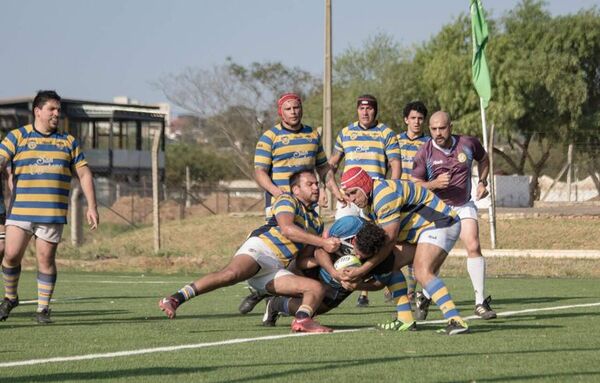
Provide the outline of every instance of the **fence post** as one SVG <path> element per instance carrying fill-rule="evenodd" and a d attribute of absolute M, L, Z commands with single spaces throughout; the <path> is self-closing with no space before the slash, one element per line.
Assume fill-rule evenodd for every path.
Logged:
<path fill-rule="evenodd" d="M 82 191 L 78 182 L 72 190 L 71 199 L 71 204 L 70 209 L 71 215 L 70 219 L 71 239 L 71 244 L 77 247 L 82 244 L 83 234 L 83 224 L 82 213 L 81 200 L 80 198 Z"/>
<path fill-rule="evenodd" d="M 191 176 L 190 167 L 186 165 L 185 170 L 186 179 L 185 180 L 185 207 L 190 209 L 191 205 L 191 201 L 190 197 L 191 191 Z"/>
<path fill-rule="evenodd" d="M 160 223 L 159 200 L 158 163 L 158 157 L 159 145 L 162 131 L 160 130 L 155 133 L 152 148 L 152 174 L 153 216 L 154 238 L 154 249 L 155 253 L 159 252 L 161 247 L 160 238 Z"/>

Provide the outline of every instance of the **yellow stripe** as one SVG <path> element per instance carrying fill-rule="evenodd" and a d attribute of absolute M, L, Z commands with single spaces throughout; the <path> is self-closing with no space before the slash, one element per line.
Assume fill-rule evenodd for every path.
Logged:
<path fill-rule="evenodd" d="M 69 203 L 69 197 L 63 195 L 41 194 L 19 194 L 15 200 L 19 202 L 52 202 Z"/>
<path fill-rule="evenodd" d="M 445 287 L 443 287 L 440 289 L 432 295 L 431 296 L 434 301 L 438 301 L 441 298 L 446 295 L 448 295 L 448 289 Z"/>
<path fill-rule="evenodd" d="M 31 188 L 35 187 L 42 188 L 58 188 L 66 190 L 70 190 L 70 182 L 67 182 L 55 180 L 39 179 L 41 180 L 19 180 L 18 187 L 25 188 Z"/>
<path fill-rule="evenodd" d="M 400 282 L 387 287 L 391 291 L 393 291 L 400 290 L 404 288 L 407 288 L 407 285 L 405 281 L 404 282 Z"/>
<path fill-rule="evenodd" d="M 396 304 L 397 306 L 400 305 L 404 304 L 409 303 L 409 300 L 407 296 L 406 295 L 402 295 L 397 299 Z"/>
<path fill-rule="evenodd" d="M 10 214 L 19 215 L 25 215 L 50 217 L 54 216 L 59 217 L 64 217 L 67 213 L 67 209 L 62 209 L 40 208 L 23 208 L 13 207 Z"/>

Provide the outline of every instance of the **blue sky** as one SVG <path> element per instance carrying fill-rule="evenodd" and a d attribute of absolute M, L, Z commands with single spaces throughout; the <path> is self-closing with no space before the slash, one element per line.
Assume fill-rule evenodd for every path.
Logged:
<path fill-rule="evenodd" d="M 297 66 L 320 76 L 323 66 L 323 40 L 324 0 L 220 0 L 214 1 L 194 0 L 103 0 L 99 1 L 71 0 L 37 1 L 36 0 L 4 1 L 0 10 L 0 58 L 0 99 L 32 95 L 39 89 L 56 89 L 63 97 L 110 101 L 114 96 L 125 95 L 145 103 L 164 102 L 164 96 L 151 83 L 168 73 L 177 73 L 187 67 L 207 68 L 223 63 L 229 55 L 237 62 L 247 64 L 256 61 L 280 61 L 289 66 Z M 412 1 L 390 0 L 333 0 L 333 42 L 334 56 L 351 46 L 358 47 L 369 37 L 379 33 L 391 34 L 401 45 L 410 46 L 428 39 L 459 14 L 468 11 L 469 0 L 426 0 Z M 581 9 L 600 5 L 600 0 L 551 0 L 546 4 L 553 15 L 573 13 Z M 499 16 L 516 5 L 518 0 L 483 0 L 487 15 Z"/>

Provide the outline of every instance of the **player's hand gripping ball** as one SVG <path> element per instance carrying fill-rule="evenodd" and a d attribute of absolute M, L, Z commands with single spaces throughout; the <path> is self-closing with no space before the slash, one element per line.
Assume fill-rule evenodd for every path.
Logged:
<path fill-rule="evenodd" d="M 342 270 L 349 267 L 360 267 L 362 263 L 361 262 L 356 256 L 352 255 L 344 255 L 336 260 L 334 264 L 334 268 L 337 270 Z"/>

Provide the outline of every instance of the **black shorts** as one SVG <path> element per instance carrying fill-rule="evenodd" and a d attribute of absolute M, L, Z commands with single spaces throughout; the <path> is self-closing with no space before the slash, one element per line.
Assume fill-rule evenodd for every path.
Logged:
<path fill-rule="evenodd" d="M 393 271 L 395 261 L 395 257 L 393 253 L 392 253 L 374 268 L 371 270 L 369 274 L 373 275 L 374 274 L 384 274 L 389 273 Z"/>

